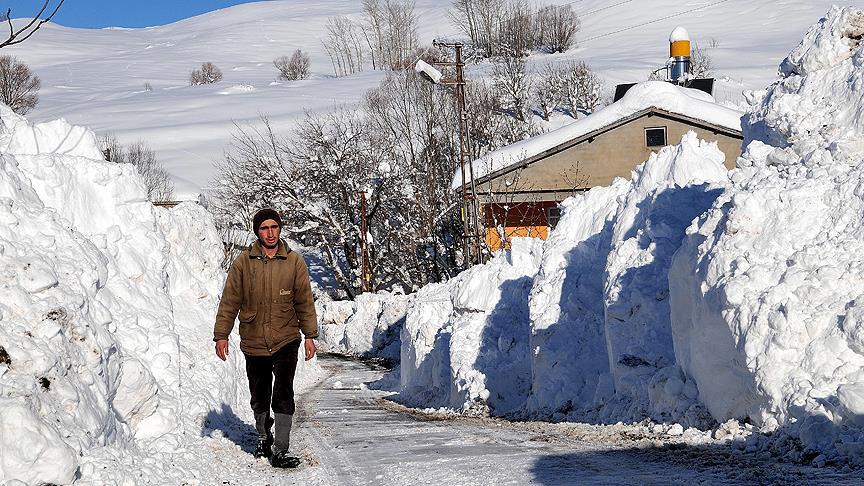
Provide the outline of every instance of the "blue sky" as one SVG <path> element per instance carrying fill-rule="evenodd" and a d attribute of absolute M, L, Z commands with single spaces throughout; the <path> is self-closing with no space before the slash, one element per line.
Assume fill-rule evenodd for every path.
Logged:
<path fill-rule="evenodd" d="M 162 25 L 210 11 L 230 6 L 259 0 L 149 0 L 145 1 L 135 0 L 66 0 L 54 18 L 55 22 L 63 26 L 89 28 L 116 27 L 141 27 Z M 7 0 L 0 2 L 3 12 L 8 8 L 12 9 L 12 18 L 35 16 L 45 0 Z M 60 0 L 51 0 L 49 8 L 55 7 Z"/>

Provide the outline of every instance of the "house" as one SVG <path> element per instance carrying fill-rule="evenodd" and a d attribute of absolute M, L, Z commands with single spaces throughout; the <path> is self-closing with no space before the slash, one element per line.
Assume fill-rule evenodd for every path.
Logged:
<path fill-rule="evenodd" d="M 677 144 L 685 133 L 693 130 L 701 140 L 716 141 L 720 150 L 726 154 L 725 167 L 732 169 L 742 149 L 741 112 L 718 105 L 708 93 L 660 81 L 649 81 L 632 86 L 620 100 L 584 118 L 555 130 L 506 146 L 472 162 L 471 166 L 478 205 L 479 218 L 488 248 L 494 250 L 509 246 L 509 238 L 519 236 L 546 238 L 550 229 L 554 227 L 559 216 L 558 203 L 576 192 L 610 184 L 615 177 L 629 178 L 632 170 L 664 146 Z M 453 190 L 462 190 L 461 169 L 456 172 L 452 185 Z M 466 167 L 466 183 L 470 188 L 471 176 Z"/>

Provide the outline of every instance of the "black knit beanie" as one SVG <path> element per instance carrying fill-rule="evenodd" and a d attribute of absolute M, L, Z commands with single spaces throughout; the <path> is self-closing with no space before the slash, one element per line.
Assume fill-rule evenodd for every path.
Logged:
<path fill-rule="evenodd" d="M 252 221 L 253 225 L 253 230 L 257 237 L 258 233 L 258 230 L 263 222 L 270 219 L 274 220 L 281 228 L 282 222 L 280 216 L 274 209 L 270 208 L 263 208 L 256 212 L 254 216 Z"/>

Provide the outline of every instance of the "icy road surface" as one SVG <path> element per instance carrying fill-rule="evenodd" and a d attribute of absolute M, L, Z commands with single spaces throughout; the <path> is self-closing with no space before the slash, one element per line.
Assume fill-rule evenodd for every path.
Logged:
<path fill-rule="evenodd" d="M 246 423 L 217 441 L 230 444 L 212 447 L 219 471 L 236 462 L 234 477 L 219 477 L 199 484 L 425 485 L 430 484 L 467 485 L 535 484 L 539 485 L 748 484 L 861 484 L 861 472 L 811 468 L 776 462 L 773 458 L 734 451 L 730 446 L 676 444 L 674 438 L 655 436 L 641 426 L 597 426 L 585 424 L 511 423 L 494 419 L 476 419 L 418 412 L 383 400 L 387 393 L 368 389 L 366 385 L 380 379 L 384 373 L 363 363 L 322 355 L 319 362 L 328 371 L 326 379 L 299 399 L 293 449 L 305 460 L 297 471 L 274 471 L 264 460 L 253 460 L 249 452 L 254 448 L 254 430 Z"/>

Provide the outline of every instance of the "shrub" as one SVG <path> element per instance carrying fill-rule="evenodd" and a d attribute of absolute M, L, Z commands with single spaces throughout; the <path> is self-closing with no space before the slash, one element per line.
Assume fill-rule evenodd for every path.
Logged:
<path fill-rule="evenodd" d="M 23 115 L 33 109 L 37 105 L 39 97 L 37 93 L 41 86 L 39 78 L 33 74 L 28 66 L 14 57 L 4 54 L 0 59 L 0 100 L 8 106 L 16 113 Z"/>
<path fill-rule="evenodd" d="M 149 201 L 168 201 L 173 199 L 174 186 L 168 173 L 157 159 L 154 151 L 141 142 L 137 142 L 127 147 L 120 144 L 114 136 L 109 134 L 100 140 L 100 145 L 107 160 L 119 163 L 128 163 L 134 165 L 144 181 Z"/>
<path fill-rule="evenodd" d="M 190 76 L 190 85 L 199 85 L 215 83 L 222 80 L 223 75 L 220 69 L 210 62 L 204 62 L 200 69 L 193 70 Z"/>
<path fill-rule="evenodd" d="M 273 61 L 274 66 L 278 69 L 280 73 L 279 78 L 283 80 L 290 80 L 305 79 L 309 77 L 310 59 L 308 55 L 299 49 L 296 49 L 290 58 L 287 56 L 281 56 Z"/>

